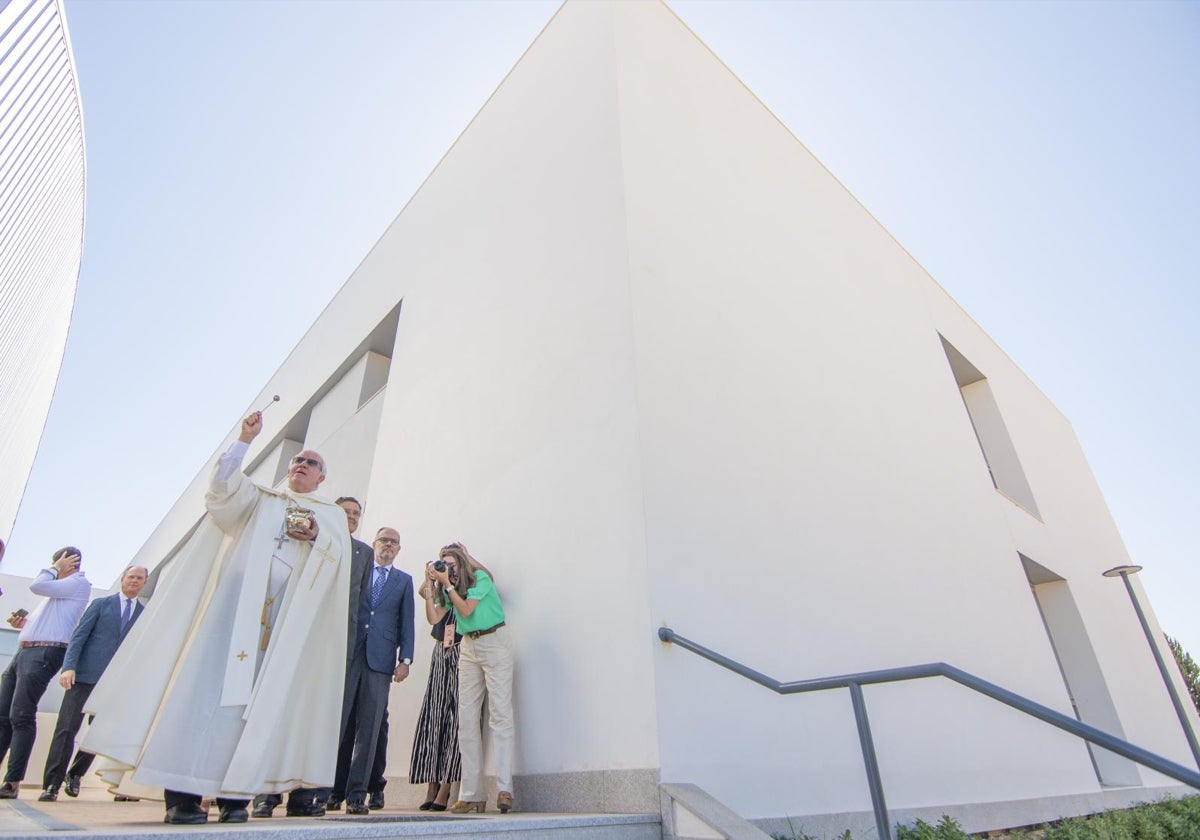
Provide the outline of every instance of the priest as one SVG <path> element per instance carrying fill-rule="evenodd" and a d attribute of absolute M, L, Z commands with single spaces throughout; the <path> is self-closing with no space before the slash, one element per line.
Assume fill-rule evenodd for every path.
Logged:
<path fill-rule="evenodd" d="M 220 822 L 245 822 L 247 801 L 257 794 L 333 784 L 344 676 L 350 578 L 350 539 L 343 509 L 313 494 L 326 477 L 321 455 L 306 449 L 291 459 L 284 487 L 277 490 L 257 485 L 242 474 L 242 459 L 263 425 L 260 411 L 244 419 L 239 436 L 217 462 L 206 498 L 207 515 L 164 572 L 153 598 L 92 693 L 87 710 L 97 715 L 81 747 L 107 759 L 96 768 L 113 793 L 143 797 L 165 788 L 167 824 L 205 823 L 202 797 L 217 798 Z"/>

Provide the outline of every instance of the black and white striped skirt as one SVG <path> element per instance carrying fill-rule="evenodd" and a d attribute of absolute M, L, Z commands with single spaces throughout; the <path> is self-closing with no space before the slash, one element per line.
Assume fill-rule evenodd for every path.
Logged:
<path fill-rule="evenodd" d="M 447 649 L 438 641 L 434 646 L 429 680 L 417 724 L 409 772 L 410 783 L 450 782 L 461 780 L 461 763 L 458 742 L 458 682 L 457 671 L 459 656 L 458 644 Z"/>

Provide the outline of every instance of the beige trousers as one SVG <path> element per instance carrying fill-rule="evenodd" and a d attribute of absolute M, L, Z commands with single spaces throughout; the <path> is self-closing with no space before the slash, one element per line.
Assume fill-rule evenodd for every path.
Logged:
<path fill-rule="evenodd" d="M 489 713 L 488 728 L 490 732 L 497 784 L 500 791 L 512 791 L 511 765 L 514 741 L 514 725 L 512 707 L 513 656 L 511 640 L 507 626 L 475 640 L 465 636 L 461 639 L 458 669 L 459 691 L 459 743 L 462 773 L 459 798 L 464 801 L 485 801 L 487 797 L 483 768 L 482 706 L 486 695 Z"/>

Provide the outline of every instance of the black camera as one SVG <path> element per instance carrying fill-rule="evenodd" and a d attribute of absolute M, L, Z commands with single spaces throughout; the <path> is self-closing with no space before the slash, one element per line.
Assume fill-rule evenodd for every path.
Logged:
<path fill-rule="evenodd" d="M 439 559 L 433 563 L 433 568 L 435 571 L 442 572 L 446 571 L 447 565 L 443 560 Z"/>

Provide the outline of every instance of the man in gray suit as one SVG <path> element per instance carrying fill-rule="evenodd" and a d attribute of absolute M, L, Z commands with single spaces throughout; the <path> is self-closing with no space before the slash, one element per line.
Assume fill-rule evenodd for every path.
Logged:
<path fill-rule="evenodd" d="M 68 770 L 67 765 L 74 747 L 75 738 L 82 724 L 84 704 L 127 633 L 145 608 L 136 598 L 148 580 L 148 570 L 140 566 L 129 566 L 122 575 L 119 592 L 93 601 L 87 608 L 69 641 L 59 682 L 66 690 L 60 709 L 43 776 L 43 791 L 38 801 L 56 801 L 65 774 L 67 796 L 78 796 L 81 779 L 90 767 L 94 756 L 81 750 Z"/>

